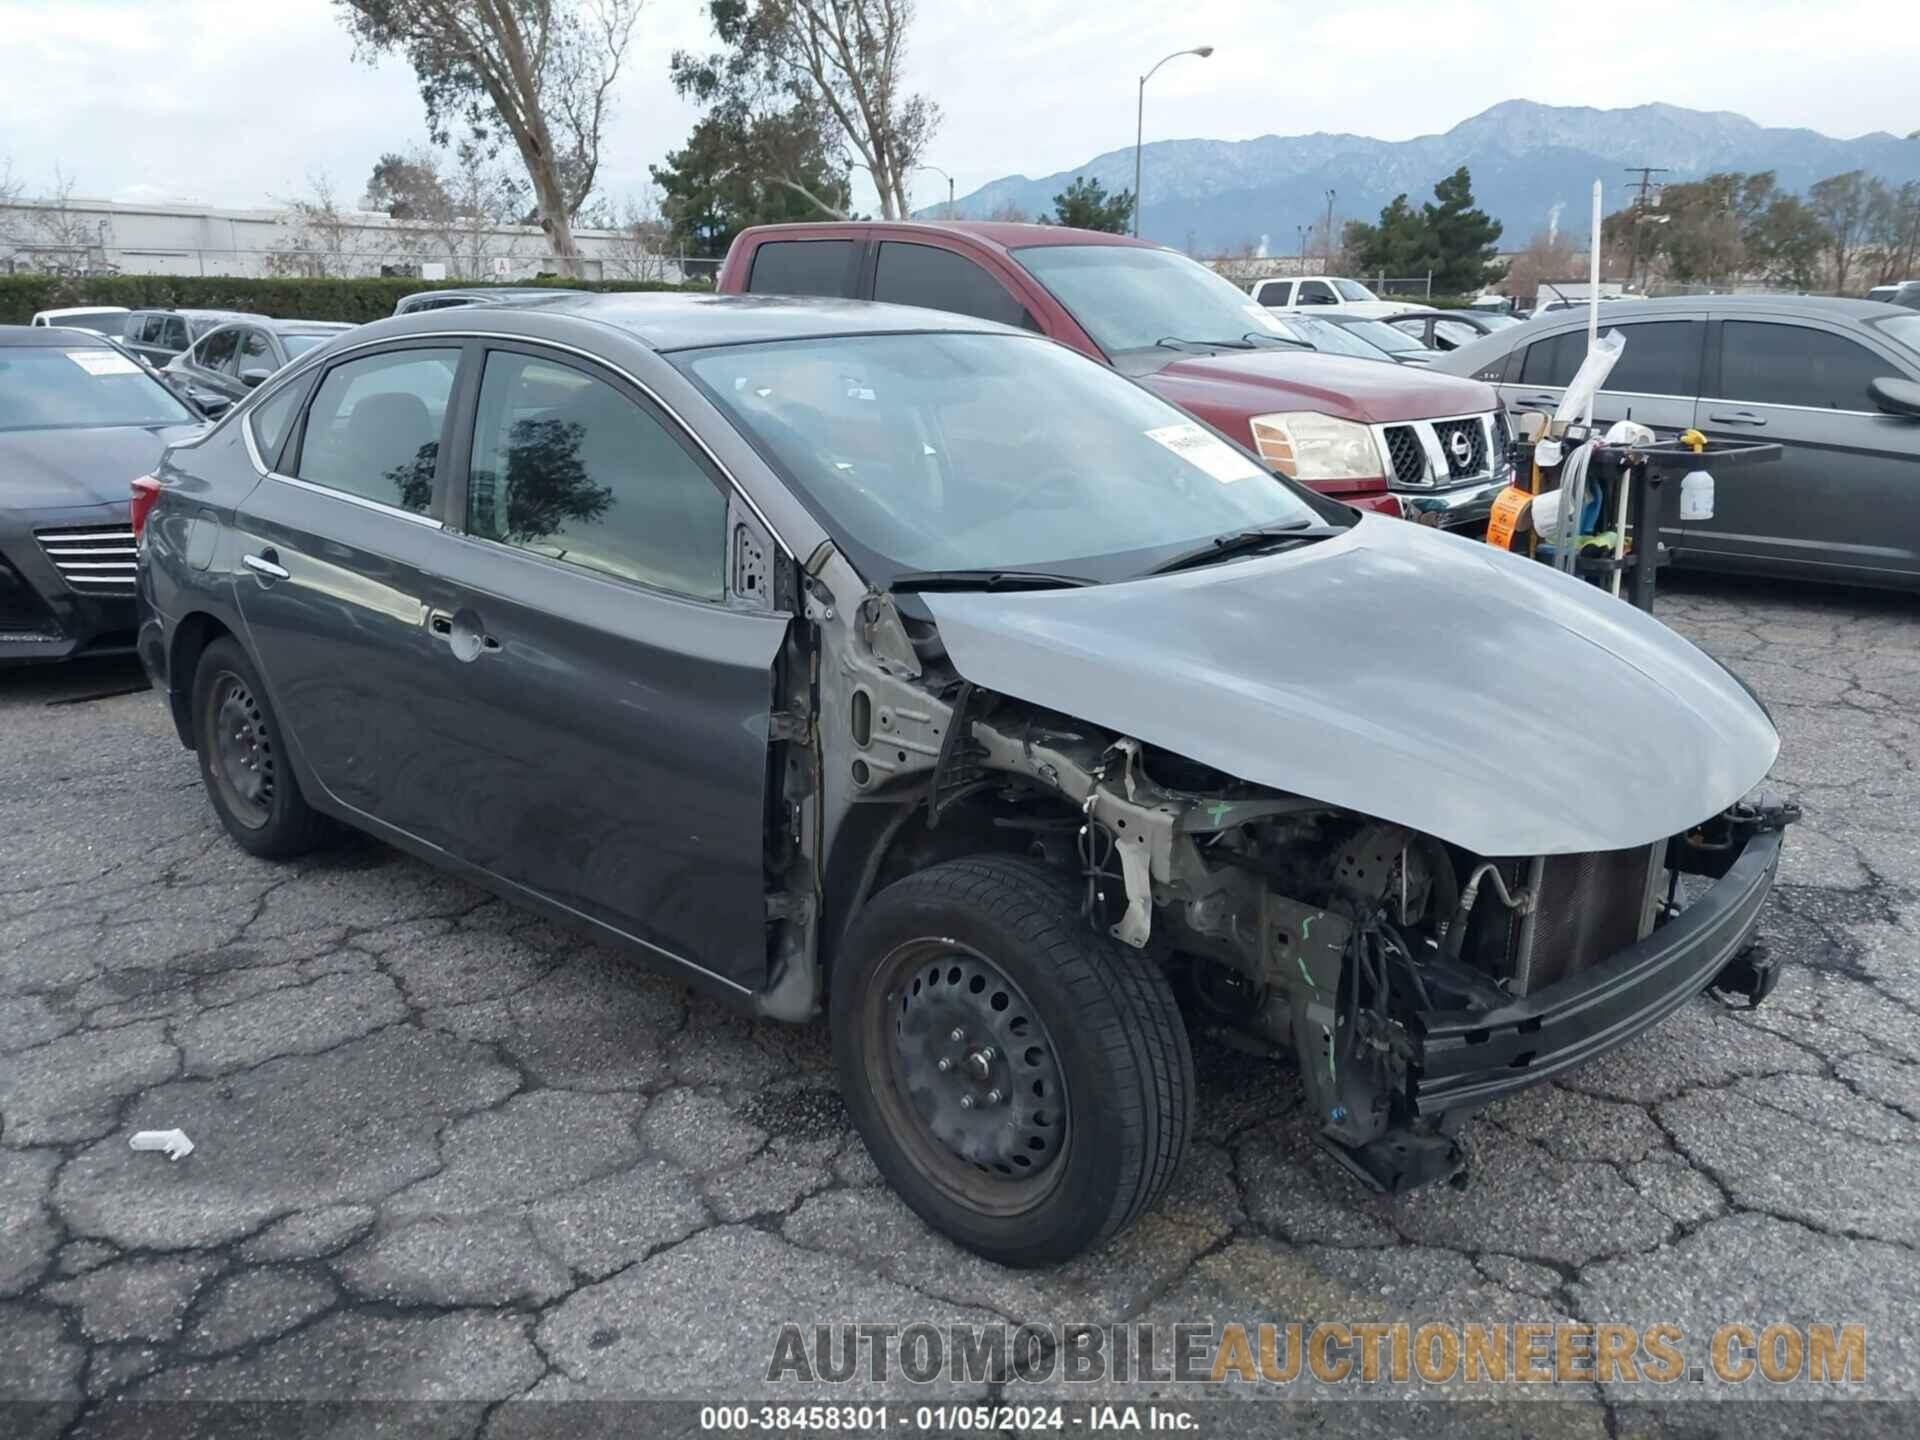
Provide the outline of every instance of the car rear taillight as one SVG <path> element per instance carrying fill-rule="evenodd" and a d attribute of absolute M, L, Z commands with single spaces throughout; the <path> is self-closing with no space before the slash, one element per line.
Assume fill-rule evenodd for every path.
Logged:
<path fill-rule="evenodd" d="M 131 504 L 130 523 L 135 541 L 139 539 L 147 519 L 160 495 L 161 485 L 157 478 L 150 474 L 137 477 L 131 481 Z"/>

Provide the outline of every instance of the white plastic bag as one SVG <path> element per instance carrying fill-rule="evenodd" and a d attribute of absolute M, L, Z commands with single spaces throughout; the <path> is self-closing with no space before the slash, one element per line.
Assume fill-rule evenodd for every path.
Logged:
<path fill-rule="evenodd" d="M 1588 413 L 1593 398 L 1602 387 L 1624 349 L 1625 337 L 1616 329 L 1597 339 L 1567 388 L 1553 418 L 1559 424 L 1571 423 L 1579 420 Z"/>

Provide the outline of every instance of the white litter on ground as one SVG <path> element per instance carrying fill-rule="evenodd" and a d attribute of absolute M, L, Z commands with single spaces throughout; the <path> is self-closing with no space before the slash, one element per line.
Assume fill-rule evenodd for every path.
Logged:
<path fill-rule="evenodd" d="M 136 1151 L 163 1151 L 171 1162 L 191 1154 L 195 1146 L 182 1130 L 173 1129 L 162 1131 L 138 1131 L 130 1138 L 130 1147 Z"/>

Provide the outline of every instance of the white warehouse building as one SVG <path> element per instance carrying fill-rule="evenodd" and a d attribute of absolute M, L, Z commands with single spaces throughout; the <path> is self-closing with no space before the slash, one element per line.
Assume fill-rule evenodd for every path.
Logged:
<path fill-rule="evenodd" d="M 405 275 L 431 280 L 528 280 L 542 273 L 561 273 L 542 229 L 462 216 L 443 223 L 393 219 L 384 213 L 352 210 L 226 209 L 187 204 L 132 203 L 69 197 L 63 200 L 18 199 L 0 209 L 0 273 L 51 271 L 66 274 L 265 276 L 271 275 L 352 276 Z M 582 279 L 679 281 L 685 271 L 653 229 L 574 229 Z"/>

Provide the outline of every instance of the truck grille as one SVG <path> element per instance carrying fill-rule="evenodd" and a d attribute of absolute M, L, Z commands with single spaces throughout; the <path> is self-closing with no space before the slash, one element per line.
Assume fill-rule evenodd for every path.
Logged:
<path fill-rule="evenodd" d="M 1490 480 L 1501 467 L 1507 452 L 1504 428 L 1496 414 L 1466 416 L 1395 423 L 1376 427 L 1379 441 L 1390 467 L 1390 483 L 1397 488 L 1424 488 Z"/>
<path fill-rule="evenodd" d="M 1393 479 L 1403 484 L 1417 485 L 1426 483 L 1427 468 L 1425 454 L 1412 426 L 1408 425 L 1390 425 L 1385 428 L 1384 435 L 1393 471 Z"/>
<path fill-rule="evenodd" d="M 86 594 L 134 594 L 137 546 L 130 526 L 105 526 L 36 531 L 41 548 L 69 585 Z"/>
<path fill-rule="evenodd" d="M 1489 474 L 1487 425 L 1479 417 L 1469 419 L 1434 422 L 1433 428 L 1440 450 L 1448 465 L 1450 480 L 1458 481 Z"/>

